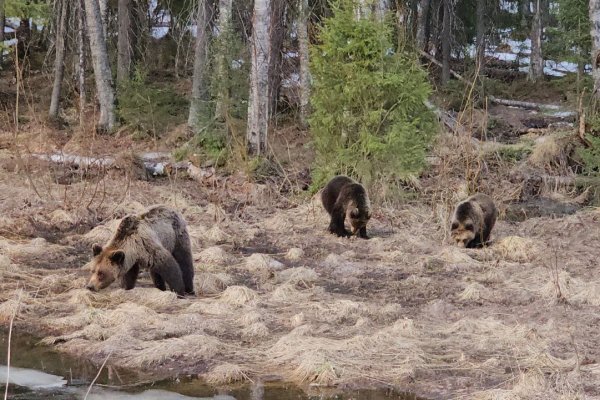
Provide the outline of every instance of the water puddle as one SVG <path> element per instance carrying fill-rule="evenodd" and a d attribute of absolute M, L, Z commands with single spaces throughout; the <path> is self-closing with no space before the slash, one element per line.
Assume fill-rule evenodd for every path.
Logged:
<path fill-rule="evenodd" d="M 315 395 L 308 394 L 296 386 L 279 383 L 273 384 L 256 382 L 251 385 L 239 386 L 228 388 L 216 388 L 206 385 L 203 381 L 189 377 L 139 383 L 142 378 L 131 372 L 104 368 L 97 378 L 96 383 L 90 390 L 90 384 L 98 373 L 98 368 L 89 362 L 62 355 L 46 346 L 39 345 L 39 340 L 28 335 L 24 335 L 13 332 L 11 347 L 11 368 L 0 364 L 0 390 L 4 391 L 8 375 L 9 387 L 8 398 L 14 400 L 38 400 L 51 398 L 57 400 L 201 400 L 323 400 L 327 399 L 344 400 L 422 400 L 414 395 L 396 392 L 392 390 L 371 390 L 351 391 L 333 394 L 322 392 Z M 6 333 L 0 331 L 0 362 L 6 362 L 8 342 Z"/>

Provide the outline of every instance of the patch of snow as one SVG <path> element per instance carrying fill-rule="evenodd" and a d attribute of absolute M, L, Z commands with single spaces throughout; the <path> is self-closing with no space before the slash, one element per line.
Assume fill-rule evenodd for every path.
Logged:
<path fill-rule="evenodd" d="M 64 386 L 67 382 L 66 380 L 59 376 L 49 374 L 39 371 L 31 369 L 14 367 L 10 366 L 9 383 L 19 386 L 29 388 L 34 390 L 41 389 L 59 388 Z M 0 365 L 0 374 L 3 378 L 7 376 L 8 368 L 4 365 Z"/>
<path fill-rule="evenodd" d="M 151 33 L 152 37 L 157 38 L 155 39 L 160 39 L 166 36 L 168 32 L 169 29 L 170 28 L 161 26 L 162 27 L 152 27 L 151 29 Z"/>

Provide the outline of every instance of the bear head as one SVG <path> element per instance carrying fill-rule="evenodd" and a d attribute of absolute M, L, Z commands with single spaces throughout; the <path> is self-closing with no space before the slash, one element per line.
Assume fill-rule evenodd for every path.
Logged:
<path fill-rule="evenodd" d="M 360 229 L 365 227 L 370 219 L 371 218 L 371 214 L 370 210 L 362 210 L 357 207 L 349 207 L 346 213 L 346 219 L 350 222 L 351 230 L 351 234 L 356 234 Z"/>
<path fill-rule="evenodd" d="M 91 264 L 91 268 L 92 274 L 86 286 L 86 288 L 93 291 L 97 291 L 106 288 L 120 276 L 124 267 L 125 257 L 125 253 L 122 249 L 106 248 L 103 249 L 99 244 L 94 244 L 92 249 L 94 257 Z"/>
<path fill-rule="evenodd" d="M 451 226 L 451 236 L 455 243 L 460 247 L 466 247 L 471 241 L 475 239 L 476 233 L 478 230 L 475 223 L 470 219 L 468 219 L 463 222 L 455 221 L 454 220 Z"/>

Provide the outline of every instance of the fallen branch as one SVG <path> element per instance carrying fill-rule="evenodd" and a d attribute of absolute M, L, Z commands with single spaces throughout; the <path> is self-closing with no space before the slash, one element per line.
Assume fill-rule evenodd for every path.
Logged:
<path fill-rule="evenodd" d="M 199 180 L 203 180 L 214 175 L 215 171 L 214 168 L 198 168 L 188 161 L 174 162 L 167 153 L 161 153 L 153 152 L 141 154 L 139 158 L 145 169 L 147 174 L 153 176 L 165 176 L 180 172 L 187 172 L 192 179 Z M 104 169 L 119 168 L 117 161 L 114 157 L 107 156 L 103 157 L 90 157 L 63 153 L 47 154 L 33 153 L 31 156 L 38 159 L 58 164 L 73 166 L 74 168 L 85 170 L 97 168 Z"/>
<path fill-rule="evenodd" d="M 464 134 L 468 131 L 452 116 L 449 113 L 442 110 L 437 107 L 427 99 L 423 103 L 429 110 L 433 112 L 442 123 L 449 129 L 453 132 L 459 133 L 460 134 Z"/>

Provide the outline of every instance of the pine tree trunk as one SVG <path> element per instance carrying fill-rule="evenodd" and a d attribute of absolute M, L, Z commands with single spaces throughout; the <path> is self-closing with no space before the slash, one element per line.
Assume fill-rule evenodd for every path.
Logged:
<path fill-rule="evenodd" d="M 477 64 L 482 68 L 485 54 L 485 46 L 486 22 L 485 18 L 486 8 L 486 0 L 477 0 L 476 11 L 476 19 L 477 17 L 476 26 L 476 58 Z"/>
<path fill-rule="evenodd" d="M 531 13 L 530 8 L 530 0 L 520 0 L 520 4 L 519 2 L 520 7 L 521 21 L 521 27 L 525 29 L 528 25 L 527 20 Z"/>
<path fill-rule="evenodd" d="M 228 111 L 229 97 L 229 92 L 228 87 L 224 83 L 229 82 L 229 78 L 228 55 L 226 51 L 228 44 L 223 42 L 223 37 L 227 38 L 231 29 L 232 5 L 232 0 L 219 0 L 219 10 L 218 33 L 220 39 L 218 48 L 220 53 L 217 56 L 217 78 L 220 83 L 219 93 L 217 95 L 216 115 L 218 119 L 224 121 Z"/>
<path fill-rule="evenodd" d="M 195 47 L 194 70 L 193 75 L 191 99 L 188 120 L 188 126 L 192 128 L 196 129 L 205 103 L 208 99 L 208 84 L 206 76 L 207 57 L 208 59 L 207 44 L 208 40 L 207 33 L 207 28 L 209 16 L 208 0 L 199 0 L 196 21 L 197 26 Z"/>
<path fill-rule="evenodd" d="M 100 114 L 97 129 L 100 132 L 111 132 L 115 126 L 114 99 L 114 90 L 112 84 L 112 79 L 110 66 L 108 57 L 106 41 L 104 34 L 101 14 L 99 5 L 97 0 L 84 0 L 88 35 L 92 57 L 92 61 L 100 110 Z"/>
<path fill-rule="evenodd" d="M 5 0 L 0 0 L 0 42 L 4 42 L 5 16 Z M 3 55 L 1 51 L 0 54 L 0 66 L 3 62 Z"/>
<path fill-rule="evenodd" d="M 54 80 L 49 113 L 49 117 L 53 119 L 58 118 L 60 100 L 62 83 L 64 77 L 65 61 L 65 46 L 66 30 L 68 7 L 68 0 L 62 0 L 57 3 L 59 10 L 57 10 L 59 16 L 56 31 L 56 35 L 54 73 Z"/>
<path fill-rule="evenodd" d="M 270 44 L 270 0 L 254 0 L 253 31 L 250 44 L 251 60 L 250 92 L 249 101 L 247 134 L 248 148 L 249 154 L 254 155 L 262 155 L 266 150 L 269 121 L 269 86 Z"/>
<path fill-rule="evenodd" d="M 270 36 L 270 45 L 269 80 L 269 115 L 276 115 L 277 103 L 281 86 L 282 49 L 285 33 L 285 24 L 286 0 L 271 0 Z"/>
<path fill-rule="evenodd" d="M 596 97 L 600 98 L 600 0 L 590 0 L 589 3 L 590 30 L 592 42 L 592 74 L 594 82 L 594 93 Z"/>
<path fill-rule="evenodd" d="M 442 85 L 446 85 L 450 79 L 450 66 L 451 34 L 451 14 L 452 10 L 451 3 L 452 0 L 443 0 L 443 18 L 442 43 L 442 75 L 441 79 Z"/>
<path fill-rule="evenodd" d="M 309 50 L 308 25 L 309 16 L 308 0 L 299 0 L 299 14 L 297 24 L 299 48 L 300 74 L 300 123 L 303 128 L 307 128 L 308 124 L 307 120 L 309 113 L 310 87 Z"/>
<path fill-rule="evenodd" d="M 419 0 L 418 16 L 417 33 L 416 35 L 417 47 L 420 50 L 427 52 L 427 45 L 428 37 L 427 33 L 428 29 L 427 28 L 429 21 L 429 16 L 430 0 Z"/>
<path fill-rule="evenodd" d="M 117 66 L 117 81 L 118 83 L 126 81 L 129 79 L 131 64 L 131 14 L 131 0 L 118 0 L 118 21 Z"/>
<path fill-rule="evenodd" d="M 77 67 L 78 77 L 79 105 L 79 111 L 80 125 L 83 126 L 84 122 L 86 99 L 85 76 L 86 63 L 85 62 L 85 41 L 84 36 L 86 32 L 85 21 L 85 13 L 83 0 L 77 0 L 78 5 L 77 9 L 78 13 L 78 22 L 77 26 L 78 30 L 77 41 L 78 65 Z"/>
<path fill-rule="evenodd" d="M 531 46 L 530 65 L 528 77 L 530 81 L 535 82 L 543 77 L 543 67 L 542 44 L 542 27 L 541 8 L 540 6 L 541 0 L 536 0 L 535 5 L 535 11 L 532 22 L 531 41 Z"/>

